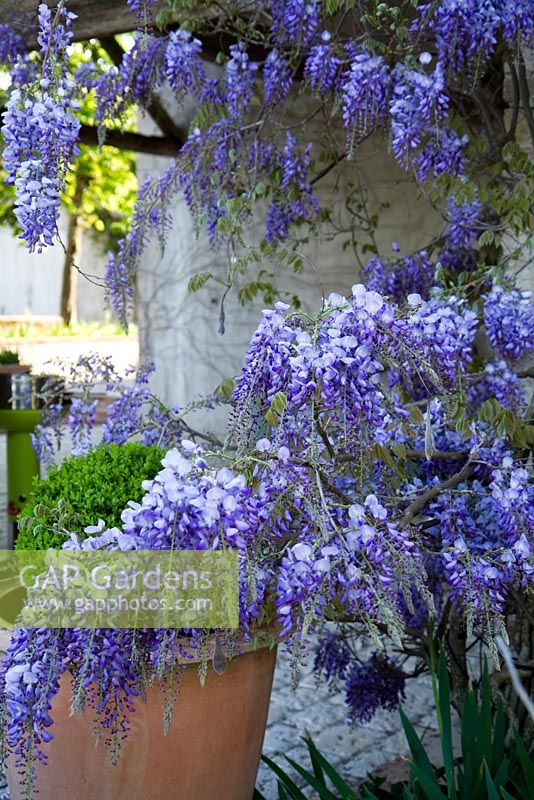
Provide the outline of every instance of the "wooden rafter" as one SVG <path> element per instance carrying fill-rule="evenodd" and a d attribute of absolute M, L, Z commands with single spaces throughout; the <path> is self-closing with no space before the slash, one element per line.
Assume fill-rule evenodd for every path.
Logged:
<path fill-rule="evenodd" d="M 175 142 L 167 137 L 151 136 L 137 133 L 110 129 L 107 129 L 104 144 L 116 147 L 123 150 L 129 150 L 135 152 L 160 156 L 173 157 L 177 155 L 179 148 Z M 82 144 L 99 146 L 98 128 L 87 125 L 82 125 L 80 129 L 80 141 Z"/>
<path fill-rule="evenodd" d="M 145 110 L 155 122 L 164 136 L 173 142 L 177 148 L 181 147 L 185 141 L 187 134 L 177 124 L 173 118 L 169 113 L 157 95 L 153 94 Z M 124 51 L 114 36 L 108 37 L 100 37 L 100 44 L 106 51 L 116 66 L 120 66 L 124 53 Z"/>
<path fill-rule="evenodd" d="M 125 0 L 69 0 L 68 5 L 69 10 L 78 15 L 73 24 L 74 40 L 80 41 L 114 35 L 131 31 L 139 27 L 139 20 L 134 12 L 130 10 Z M 9 23 L 18 29 L 25 37 L 30 48 L 36 45 L 37 10 L 41 0 L 0 0 L 0 23 Z M 157 13 L 159 3 L 151 4 L 152 13 Z M 47 4 L 51 7 L 57 6 L 57 0 L 47 0 Z"/>

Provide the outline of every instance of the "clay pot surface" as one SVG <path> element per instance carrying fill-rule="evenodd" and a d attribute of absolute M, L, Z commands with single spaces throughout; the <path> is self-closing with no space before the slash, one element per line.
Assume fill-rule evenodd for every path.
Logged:
<path fill-rule="evenodd" d="M 138 697 L 127 738 L 123 741 L 118 766 L 111 766 L 105 744 L 95 741 L 93 717 L 90 710 L 70 717 L 71 690 L 69 677 L 63 678 L 61 688 L 52 705 L 54 740 L 46 746 L 48 766 L 37 765 L 36 797 L 40 800 L 252 800 L 266 724 L 277 649 L 262 648 L 233 658 L 223 675 L 216 674 L 210 664 L 204 687 L 200 685 L 197 665 L 187 666 L 181 673 L 170 731 L 163 735 L 164 694 L 159 686 L 148 689 L 146 703 Z M 24 791 L 12 759 L 8 763 L 7 775 L 12 800 L 23 800 Z"/>

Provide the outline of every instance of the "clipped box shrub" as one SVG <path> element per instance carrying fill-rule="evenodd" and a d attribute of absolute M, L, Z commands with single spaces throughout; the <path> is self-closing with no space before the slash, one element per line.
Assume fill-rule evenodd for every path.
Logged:
<path fill-rule="evenodd" d="M 15 545 L 16 550 L 60 548 L 67 538 L 67 531 L 74 532 L 81 538 L 85 538 L 84 529 L 89 526 L 96 525 L 101 518 L 107 527 L 120 526 L 122 512 L 130 500 L 139 502 L 145 493 L 142 487 L 143 481 L 153 479 L 161 467 L 161 461 L 165 451 L 158 447 L 133 442 L 122 445 L 109 444 L 91 451 L 85 456 L 71 457 L 51 469 L 46 478 L 35 480 L 32 493 L 25 504 L 19 522 L 19 533 Z"/>

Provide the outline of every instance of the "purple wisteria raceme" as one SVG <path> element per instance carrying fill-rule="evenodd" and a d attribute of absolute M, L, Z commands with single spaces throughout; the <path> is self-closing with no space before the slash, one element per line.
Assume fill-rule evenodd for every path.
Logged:
<path fill-rule="evenodd" d="M 330 42 L 331 36 L 326 30 L 321 36 L 321 44 L 317 44 L 310 48 L 304 67 L 304 73 L 313 91 L 320 95 L 324 95 L 333 90 L 336 83 L 338 71 L 342 60 L 332 53 Z"/>
<path fill-rule="evenodd" d="M 304 47 L 310 43 L 319 26 L 320 0 L 272 0 L 270 9 L 273 19 L 272 29 L 277 43 L 287 45 L 299 49 Z"/>
<path fill-rule="evenodd" d="M 490 608 L 495 621 L 502 612 L 510 589 L 518 589 L 532 581 L 534 574 L 533 552 L 534 548 L 534 486 L 526 469 L 516 466 L 509 454 L 505 455 L 501 464 L 492 470 L 489 485 L 478 481 L 471 485 L 471 491 L 465 491 L 468 486 L 461 484 L 457 493 L 445 493 L 430 505 L 430 514 L 440 522 L 429 531 L 436 536 L 442 550 L 443 576 L 450 587 L 454 601 L 469 614 L 473 621 L 491 625 Z"/>
<path fill-rule="evenodd" d="M 119 243 L 118 252 L 109 254 L 105 269 L 107 300 L 123 324 L 127 324 L 133 301 L 133 288 L 140 258 L 151 238 L 156 234 L 163 248 L 172 220 L 168 212 L 168 204 L 179 188 L 179 176 L 177 164 L 174 160 L 165 172 L 155 178 L 147 177 L 139 189 L 130 230 L 124 239 Z"/>
<path fill-rule="evenodd" d="M 444 65 L 439 61 L 433 73 L 427 74 L 421 71 L 410 69 L 400 63 L 394 70 L 392 96 L 389 108 L 391 122 L 392 150 L 398 162 L 403 168 L 415 171 L 420 181 L 447 171 L 457 175 L 462 170 L 462 147 L 466 142 L 465 137 L 461 138 L 453 131 L 447 129 L 446 125 L 448 117 L 449 103 L 446 87 Z"/>
<path fill-rule="evenodd" d="M 4 64 L 9 63 L 14 63 L 19 55 L 23 55 L 26 51 L 26 43 L 23 36 L 16 32 L 11 25 L 4 23 L 0 23 L 0 63 Z"/>
<path fill-rule="evenodd" d="M 230 46 L 230 58 L 226 65 L 225 72 L 225 103 L 230 119 L 238 122 L 250 109 L 251 102 L 255 91 L 256 75 L 259 66 L 256 62 L 250 61 L 244 43 Z"/>
<path fill-rule="evenodd" d="M 499 3 L 494 0 L 444 0 L 437 5 L 432 24 L 435 34 L 439 57 L 447 69 L 453 70 L 458 73 L 469 69 L 474 70 L 481 67 L 484 61 L 488 60 L 495 49 L 500 24 Z"/>
<path fill-rule="evenodd" d="M 372 258 L 363 270 L 362 275 L 366 280 L 367 289 L 378 292 L 399 304 L 405 303 L 409 295 L 418 294 L 425 300 L 429 298 L 430 291 L 435 282 L 434 277 L 435 269 L 425 250 L 410 256 L 408 256 L 392 263 L 378 257 Z"/>
<path fill-rule="evenodd" d="M 314 666 L 314 670 L 317 675 L 323 678 L 332 689 L 336 688 L 339 681 L 345 678 L 352 656 L 350 649 L 347 644 L 340 636 L 337 632 L 329 630 L 320 637 L 315 651 Z"/>
<path fill-rule="evenodd" d="M 472 346 L 478 323 L 476 314 L 466 307 L 465 300 L 452 297 L 443 300 L 435 297 L 420 305 L 413 296 L 407 299 L 415 304 L 414 312 L 407 320 L 399 324 L 405 335 L 399 332 L 400 352 L 405 354 L 407 371 L 415 370 L 419 376 L 423 376 L 432 384 L 434 374 L 448 385 L 454 385 L 459 369 L 465 369 L 472 359 Z M 407 343 L 411 342 L 415 349 L 413 355 L 409 355 L 409 347 L 403 350 L 402 336 Z"/>
<path fill-rule="evenodd" d="M 199 39 L 193 37 L 190 31 L 183 29 L 170 33 L 165 50 L 165 76 L 170 87 L 179 97 L 195 92 L 202 92 L 206 79 L 205 72 L 202 66 L 201 59 L 202 45 Z"/>
<path fill-rule="evenodd" d="M 454 197 L 448 199 L 448 225 L 439 259 L 440 263 L 447 269 L 458 271 L 463 271 L 471 269 L 476 266 L 476 253 L 474 247 L 483 230 L 480 219 L 481 205 L 479 201 L 467 202 L 459 205 Z"/>
<path fill-rule="evenodd" d="M 96 413 L 97 400 L 89 402 L 82 398 L 73 397 L 70 404 L 69 413 L 69 429 L 72 444 L 71 449 L 72 454 L 76 456 L 82 456 L 87 454 L 91 448 L 91 432 L 95 421 Z"/>
<path fill-rule="evenodd" d="M 469 404 L 478 411 L 484 402 L 490 399 L 496 399 L 500 404 L 518 414 L 526 407 L 526 396 L 520 379 L 504 360 L 500 360 L 486 364 L 483 372 L 468 389 L 468 396 Z"/>
<path fill-rule="evenodd" d="M 343 115 L 343 125 L 349 132 L 349 141 L 353 143 L 359 139 L 364 137 L 377 126 L 385 123 L 390 87 L 390 77 L 389 70 L 382 56 L 372 54 L 365 50 L 351 53 L 351 65 L 348 71 L 340 77 Z"/>
<path fill-rule="evenodd" d="M 267 213 L 265 238 L 269 242 L 286 239 L 290 226 L 297 222 L 308 220 L 317 215 L 319 211 L 319 204 L 313 193 L 312 188 L 308 175 L 311 158 L 311 144 L 307 145 L 303 153 L 299 150 L 297 138 L 288 130 L 282 153 L 278 156 L 278 162 L 282 175 L 281 180 L 280 191 L 275 194 L 275 198 L 269 206 Z"/>
<path fill-rule="evenodd" d="M 41 252 L 44 247 L 53 245 L 57 237 L 57 226 L 61 195 L 65 188 L 67 174 L 74 157 L 78 154 L 77 142 L 80 125 L 74 114 L 79 104 L 74 98 L 75 84 L 67 75 L 64 61 L 72 36 L 72 16 L 61 3 L 52 24 L 52 11 L 42 3 L 39 7 L 39 42 L 41 63 L 41 78 L 32 85 L 13 86 L 3 117 L 2 133 L 5 141 L 3 156 L 7 182 L 16 188 L 15 214 L 22 231 L 21 236 L 30 251 Z"/>
<path fill-rule="evenodd" d="M 292 81 L 292 72 L 287 60 L 276 47 L 269 52 L 263 67 L 263 83 L 264 103 L 267 105 L 276 105 L 282 102 L 286 97 L 291 87 Z"/>
<path fill-rule="evenodd" d="M 486 331 L 489 341 L 494 350 L 509 361 L 519 361 L 531 353 L 534 348 L 534 304 L 531 299 L 531 292 L 521 292 L 516 289 L 508 290 L 498 285 L 494 285 L 490 292 L 484 298 L 484 319 Z"/>
<path fill-rule="evenodd" d="M 531 0 L 501 0 L 499 7 L 504 37 L 510 47 L 517 50 L 518 45 L 524 45 L 528 46 L 532 41 L 534 34 L 534 15 Z"/>
<path fill-rule="evenodd" d="M 401 668 L 388 658 L 384 653 L 376 652 L 364 663 L 355 663 L 348 674 L 345 689 L 345 698 L 349 714 L 349 718 L 353 723 L 357 722 L 362 723 L 368 722 L 379 708 L 383 708 L 389 711 L 396 710 L 405 696 L 405 685 L 406 677 Z"/>
<path fill-rule="evenodd" d="M 119 70 L 122 87 L 122 91 L 131 102 L 141 105 L 149 104 L 152 93 L 161 86 L 163 78 L 163 63 L 166 51 L 165 46 L 165 39 L 138 33 L 132 48 L 124 54 Z"/>

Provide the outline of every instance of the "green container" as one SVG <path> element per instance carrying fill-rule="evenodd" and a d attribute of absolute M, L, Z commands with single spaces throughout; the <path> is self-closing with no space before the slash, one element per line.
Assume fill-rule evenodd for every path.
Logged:
<path fill-rule="evenodd" d="M 8 410 L 0 409 L 0 430 L 7 431 L 7 445 L 8 499 L 7 509 L 9 520 L 14 524 L 24 502 L 30 494 L 34 476 L 39 476 L 39 462 L 31 440 L 31 434 L 39 422 L 42 413 L 37 410 Z"/>

